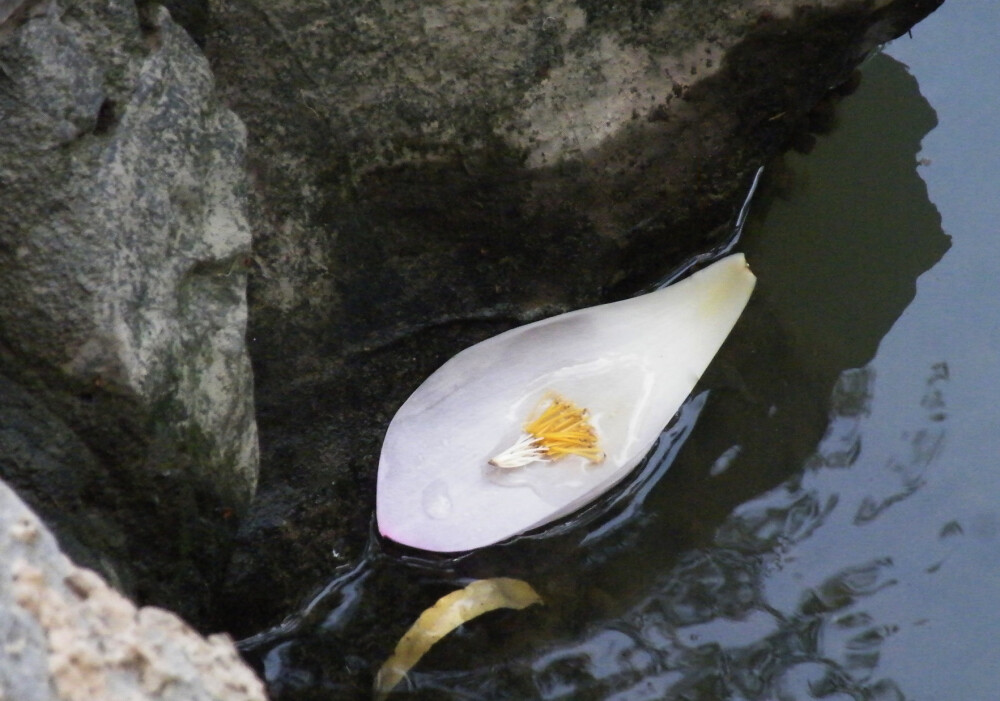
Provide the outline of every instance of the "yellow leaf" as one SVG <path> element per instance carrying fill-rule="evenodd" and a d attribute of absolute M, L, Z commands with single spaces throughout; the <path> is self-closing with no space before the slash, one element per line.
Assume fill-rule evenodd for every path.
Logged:
<path fill-rule="evenodd" d="M 523 609 L 533 604 L 542 603 L 542 599 L 526 581 L 510 578 L 493 578 L 475 581 L 462 589 L 443 596 L 431 607 L 424 611 L 398 643 L 392 656 L 382 665 L 375 679 L 375 699 L 382 699 L 405 677 L 407 673 L 434 644 L 460 625 L 483 614 L 499 608 Z"/>

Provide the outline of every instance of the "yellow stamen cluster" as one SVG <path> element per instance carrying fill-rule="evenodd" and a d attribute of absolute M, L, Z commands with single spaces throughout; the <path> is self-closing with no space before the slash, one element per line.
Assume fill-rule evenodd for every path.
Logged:
<path fill-rule="evenodd" d="M 578 407 L 570 401 L 556 395 L 552 397 L 551 402 L 536 418 L 528 422 L 524 427 L 525 432 L 535 436 L 550 459 L 555 460 L 570 454 L 580 455 L 592 462 L 600 462 L 604 456 L 598 445 L 597 436 L 589 421 L 587 411 Z"/>
<path fill-rule="evenodd" d="M 594 463 L 602 462 L 605 453 L 599 447 L 597 435 L 589 420 L 587 411 L 577 406 L 573 402 L 555 394 L 547 396 L 548 404 L 523 426 L 524 433 L 514 446 L 489 461 L 492 465 L 503 468 L 515 468 L 537 461 L 553 462 L 569 455 L 578 455 Z"/>

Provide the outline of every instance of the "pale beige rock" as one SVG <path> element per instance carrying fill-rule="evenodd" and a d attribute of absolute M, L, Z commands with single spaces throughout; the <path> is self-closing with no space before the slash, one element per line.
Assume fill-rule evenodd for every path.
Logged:
<path fill-rule="evenodd" d="M 62 554 L 53 536 L 8 486 L 0 482 L 0 651 L 0 698 L 4 701 L 109 701 L 265 701 L 263 682 L 240 660 L 231 639 L 225 635 L 202 637 L 175 615 L 154 607 L 137 608 L 92 571 L 78 567 Z"/>

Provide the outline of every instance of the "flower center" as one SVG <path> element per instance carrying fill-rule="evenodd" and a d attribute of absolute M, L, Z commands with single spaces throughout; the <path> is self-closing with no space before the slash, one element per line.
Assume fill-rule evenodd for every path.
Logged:
<path fill-rule="evenodd" d="M 523 427 L 523 432 L 515 444 L 489 461 L 494 466 L 507 469 L 521 467 L 536 461 L 553 462 L 569 455 L 578 455 L 596 464 L 604 460 L 604 454 L 599 446 L 596 432 L 590 422 L 587 410 L 579 407 L 571 401 L 554 393 L 549 393 Z"/>

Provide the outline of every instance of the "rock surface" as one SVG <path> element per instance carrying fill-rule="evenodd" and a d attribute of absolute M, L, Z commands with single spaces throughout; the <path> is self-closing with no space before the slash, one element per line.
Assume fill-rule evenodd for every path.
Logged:
<path fill-rule="evenodd" d="M 4 3 L 0 21 L 0 291 L 0 472 L 51 522 L 76 558 L 100 569 L 126 591 L 196 618 L 205 614 L 210 586 L 226 556 L 232 528 L 226 517 L 245 508 L 255 488 L 258 458 L 251 369 L 246 348 L 246 265 L 251 233 L 245 217 L 244 127 L 234 114 L 217 102 L 209 65 L 185 32 L 171 22 L 165 10 L 152 5 L 140 12 L 132 2 L 24 2 Z"/>
<path fill-rule="evenodd" d="M 74 566 L 60 551 L 54 537 L 10 488 L 0 481 L 0 646 L 3 650 L 3 662 L 0 666 L 0 699 L 15 701 L 138 701 L 143 700 L 210 701 L 265 701 L 263 684 L 239 658 L 231 640 L 223 634 L 202 638 L 172 613 L 154 607 L 137 608 L 92 571 Z"/>
<path fill-rule="evenodd" d="M 250 328 L 262 446 L 261 492 L 241 533 L 220 620 L 246 633 L 286 612 L 337 566 L 357 556 L 367 540 L 380 440 L 392 413 L 424 377 L 459 349 L 519 323 L 567 309 L 622 297 L 670 271 L 692 253 L 716 245 L 726 236 L 750 177 L 764 161 L 796 143 L 806 148 L 829 95 L 876 45 L 901 34 L 942 0 L 854 1 L 737 0 L 616 3 L 589 0 L 393 2 L 298 0 L 244 2 L 212 0 L 213 22 L 204 43 L 224 97 L 248 125 L 255 249 L 250 284 Z"/>

